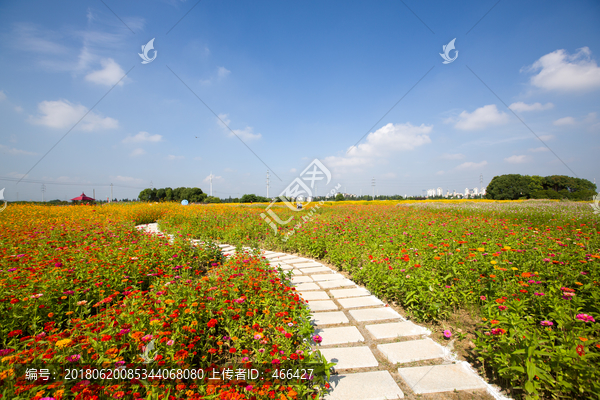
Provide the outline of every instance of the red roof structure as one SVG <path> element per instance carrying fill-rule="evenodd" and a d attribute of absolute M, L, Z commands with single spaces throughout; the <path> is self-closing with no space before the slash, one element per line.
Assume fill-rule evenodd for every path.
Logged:
<path fill-rule="evenodd" d="M 87 196 L 82 192 L 83 193 L 79 196 L 72 199 L 70 200 L 73 201 L 94 201 L 96 200 L 92 198 Z"/>

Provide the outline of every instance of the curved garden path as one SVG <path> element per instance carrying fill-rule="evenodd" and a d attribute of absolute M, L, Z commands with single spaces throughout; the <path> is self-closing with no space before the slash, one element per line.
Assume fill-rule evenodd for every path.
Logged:
<path fill-rule="evenodd" d="M 406 398 L 413 399 L 506 399 L 498 390 L 485 382 L 466 361 L 458 361 L 452 351 L 429 338 L 431 331 L 406 319 L 368 291 L 330 268 L 313 260 L 292 255 L 263 250 L 263 255 L 271 264 L 293 272 L 292 283 L 310 308 L 316 333 L 324 339 L 317 348 L 331 362 L 336 362 L 335 370 L 337 374 L 331 376 L 330 384 L 332 388 L 325 397 L 326 400 L 377 400 Z M 138 228 L 153 233 L 162 234 L 156 223 L 138 226 Z M 222 250 L 226 257 L 235 253 L 235 247 L 225 244 L 220 244 Z M 190 240 L 194 244 L 199 244 L 200 240 Z"/>

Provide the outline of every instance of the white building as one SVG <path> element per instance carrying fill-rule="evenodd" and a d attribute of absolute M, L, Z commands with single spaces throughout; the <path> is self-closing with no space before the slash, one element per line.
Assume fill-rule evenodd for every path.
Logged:
<path fill-rule="evenodd" d="M 442 196 L 443 194 L 443 189 L 440 187 L 438 187 L 437 190 L 437 196 Z"/>
<path fill-rule="evenodd" d="M 479 195 L 479 190 L 476 186 L 473 190 L 473 195 L 475 196 Z"/>

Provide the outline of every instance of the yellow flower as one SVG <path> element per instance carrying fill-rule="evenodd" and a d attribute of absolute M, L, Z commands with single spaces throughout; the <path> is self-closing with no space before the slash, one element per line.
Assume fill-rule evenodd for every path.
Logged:
<path fill-rule="evenodd" d="M 515 271 L 519 269 L 518 268 L 514 267 L 510 268 Z"/>
<path fill-rule="evenodd" d="M 491 264 L 495 265 L 496 263 L 497 265 L 497 261 L 493 260 L 492 259 Z"/>
<path fill-rule="evenodd" d="M 477 251 L 482 252 L 486 250 L 482 247 L 478 248 L 477 247 Z"/>
<path fill-rule="evenodd" d="M 504 249 L 509 250 L 512 248 L 509 246 L 504 246 Z"/>
<path fill-rule="evenodd" d="M 11 376 L 13 376 L 14 372 L 14 370 L 13 369 L 9 369 L 0 373 L 0 379 L 3 380 Z"/>
<path fill-rule="evenodd" d="M 166 302 L 164 303 L 169 304 L 173 304 L 174 302 L 174 300 L 170 299 L 164 301 Z"/>
<path fill-rule="evenodd" d="M 487 321 L 487 318 L 482 318 L 483 321 Z"/>
<path fill-rule="evenodd" d="M 583 285 L 583 284 L 579 282 L 575 282 L 575 284 L 579 285 Z"/>
<path fill-rule="evenodd" d="M 61 348 L 62 348 L 71 343 L 73 341 L 70 339 L 64 339 L 56 342 L 56 347 Z"/>

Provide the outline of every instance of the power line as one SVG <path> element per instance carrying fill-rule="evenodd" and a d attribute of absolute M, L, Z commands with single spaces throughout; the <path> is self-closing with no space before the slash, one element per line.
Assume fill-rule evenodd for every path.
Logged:
<path fill-rule="evenodd" d="M 51 182 L 39 180 L 34 180 L 20 179 L 20 182 L 40 184 L 53 185 L 59 185 L 82 186 L 102 186 L 106 187 L 112 185 L 110 184 L 88 183 L 83 182 L 81 183 L 56 182 Z M 0 177 L 0 181 L 6 181 L 19 182 L 19 179 L 16 178 Z M 128 188 L 137 189 L 144 189 L 144 188 L 132 186 L 122 185 L 113 185 L 116 187 Z"/>

